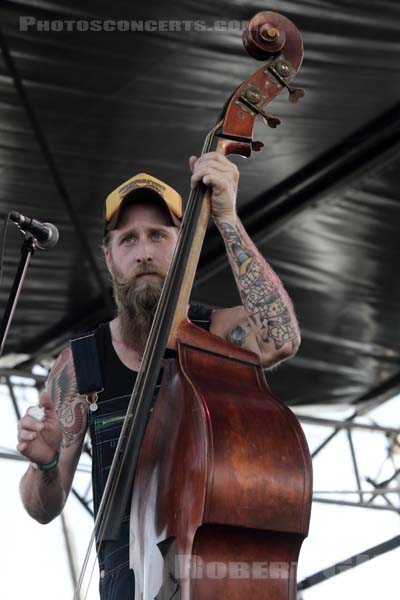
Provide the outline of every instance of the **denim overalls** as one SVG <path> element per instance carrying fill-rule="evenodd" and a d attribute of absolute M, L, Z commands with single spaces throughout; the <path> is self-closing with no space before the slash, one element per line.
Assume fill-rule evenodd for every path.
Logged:
<path fill-rule="evenodd" d="M 124 419 L 137 373 L 127 368 L 119 359 L 112 346 L 109 324 L 107 323 L 99 326 L 94 333 L 72 340 L 71 343 L 79 392 L 83 394 L 98 391 L 97 410 L 88 410 L 88 421 L 92 442 L 92 478 L 94 510 L 96 516 Z M 98 555 L 100 574 L 99 590 L 101 600 L 134 600 L 134 573 L 129 567 L 129 521 L 130 501 L 123 519 L 120 538 L 117 542 L 103 542 Z M 188 314 L 190 321 L 207 330 L 209 329 L 212 309 L 203 305 L 191 305 Z M 160 372 L 154 396 L 154 401 L 158 392 L 162 373 Z M 174 357 L 175 353 L 167 350 L 166 357 Z"/>

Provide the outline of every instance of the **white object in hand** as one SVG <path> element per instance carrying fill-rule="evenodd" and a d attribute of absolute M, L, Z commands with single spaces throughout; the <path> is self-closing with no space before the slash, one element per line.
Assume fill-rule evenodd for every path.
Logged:
<path fill-rule="evenodd" d="M 27 410 L 28 415 L 35 419 L 39 421 L 43 421 L 45 417 L 45 413 L 44 409 L 40 406 L 32 406 Z"/>

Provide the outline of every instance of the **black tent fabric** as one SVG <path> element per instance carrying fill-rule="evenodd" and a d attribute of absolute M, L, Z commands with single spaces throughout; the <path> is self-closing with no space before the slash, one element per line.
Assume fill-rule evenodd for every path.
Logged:
<path fill-rule="evenodd" d="M 241 171 L 238 210 L 244 224 L 264 256 L 280 275 L 294 302 L 302 330 L 303 343 L 296 357 L 267 375 L 272 389 L 288 404 L 358 403 L 387 391 L 395 391 L 399 384 L 400 325 L 399 320 L 400 281 L 396 270 L 399 253 L 400 83 L 400 5 L 394 0 L 357 2 L 353 0 L 272 0 L 266 3 L 182 0 L 168 6 L 159 2 L 51 2 L 3 1 L 0 7 L 0 210 L 3 221 L 11 209 L 58 225 L 61 240 L 53 250 L 34 254 L 3 356 L 24 355 L 14 361 L 20 369 L 54 354 L 66 344 L 71 333 L 90 328 L 111 315 L 109 282 L 101 251 L 104 197 L 117 185 L 137 172 L 149 172 L 169 182 L 185 196 L 189 193 L 188 156 L 199 153 L 204 138 L 231 92 L 260 65 L 244 52 L 241 39 L 242 24 L 260 9 L 281 12 L 296 23 L 304 39 L 305 58 L 295 83 L 306 90 L 305 98 L 294 106 L 283 92 L 268 108 L 283 121 L 276 130 L 258 124 L 255 137 L 266 145 L 248 161 L 234 157 Z M 210 225 L 191 298 L 219 307 L 236 305 L 239 300 L 218 232 Z M 22 236 L 9 226 L 0 299 L 4 307 L 18 261 Z"/>

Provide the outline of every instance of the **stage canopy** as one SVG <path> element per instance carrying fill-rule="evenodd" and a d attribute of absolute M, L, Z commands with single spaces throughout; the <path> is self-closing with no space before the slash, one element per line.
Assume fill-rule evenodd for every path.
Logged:
<path fill-rule="evenodd" d="M 232 91 L 261 64 L 244 53 L 239 25 L 261 9 L 281 12 L 293 20 L 301 30 L 306 54 L 295 84 L 305 89 L 305 96 L 297 105 L 289 103 L 285 91 L 267 108 L 283 122 L 276 130 L 258 124 L 255 138 L 266 145 L 248 161 L 234 157 L 241 170 L 238 211 L 251 237 L 282 279 L 293 300 L 302 330 L 302 345 L 297 357 L 267 375 L 272 388 L 287 404 L 360 403 L 393 394 L 399 389 L 400 283 L 397 268 L 399 253 L 400 7 L 397 2 L 274 0 L 264 3 L 230 1 L 126 2 L 84 1 L 37 2 L 3 1 L 0 7 L 1 34 L 0 89 L 0 210 L 3 221 L 11 209 L 58 225 L 61 240 L 54 249 L 34 254 L 0 365 L 23 372 L 53 356 L 66 344 L 72 332 L 86 331 L 112 315 L 110 281 L 102 260 L 103 199 L 117 185 L 137 172 L 148 172 L 172 184 L 186 197 L 189 191 L 188 157 L 201 151 L 202 141 Z M 220 307 L 236 305 L 239 300 L 218 231 L 210 226 L 191 299 Z M 22 236 L 11 224 L 7 232 L 1 302 L 4 306 L 19 259 Z M 136 31 L 106 31 L 104 25 L 106 19 L 137 22 Z M 102 31 L 79 30 L 76 22 L 103 22 Z"/>

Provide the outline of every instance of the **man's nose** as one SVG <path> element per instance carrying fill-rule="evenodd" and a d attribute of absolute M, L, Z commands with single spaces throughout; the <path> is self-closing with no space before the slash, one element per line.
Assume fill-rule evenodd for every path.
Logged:
<path fill-rule="evenodd" d="M 151 262 L 152 260 L 152 255 L 150 245 L 144 241 L 139 244 L 137 253 L 136 260 L 138 263 Z"/>

